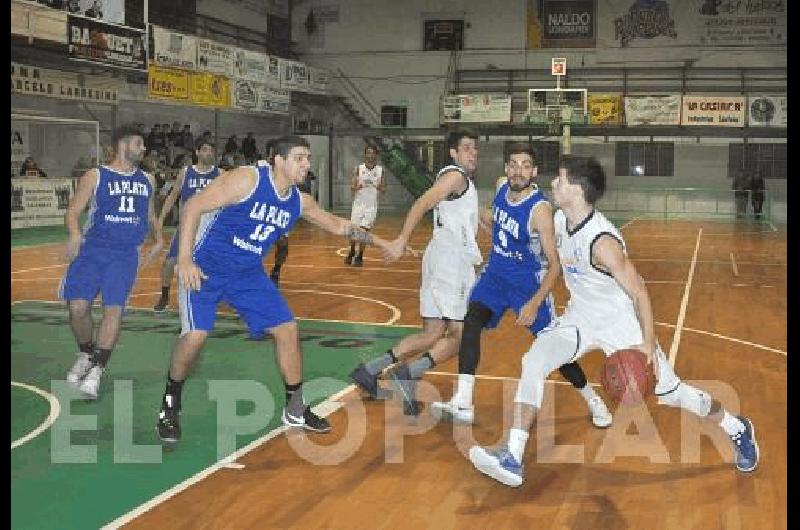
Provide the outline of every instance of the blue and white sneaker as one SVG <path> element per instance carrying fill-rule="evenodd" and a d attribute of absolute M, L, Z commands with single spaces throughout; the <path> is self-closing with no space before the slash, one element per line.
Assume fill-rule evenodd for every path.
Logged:
<path fill-rule="evenodd" d="M 517 461 L 507 448 L 504 446 L 495 451 L 479 446 L 473 446 L 469 452 L 469 457 L 476 469 L 502 483 L 508 486 L 514 487 L 518 487 L 524 482 L 524 472 L 522 464 Z"/>
<path fill-rule="evenodd" d="M 759 457 L 759 448 L 755 436 L 755 429 L 750 419 L 743 416 L 736 416 L 745 426 L 745 430 L 730 437 L 734 445 L 735 453 L 735 464 L 738 471 L 748 473 L 754 471 L 758 465 Z"/>

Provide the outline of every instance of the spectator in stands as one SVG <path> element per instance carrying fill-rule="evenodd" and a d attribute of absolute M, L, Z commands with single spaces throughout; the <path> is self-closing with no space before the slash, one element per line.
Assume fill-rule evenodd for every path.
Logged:
<path fill-rule="evenodd" d="M 736 216 L 737 218 L 741 218 L 745 216 L 747 212 L 747 206 L 748 194 L 747 189 L 749 183 L 744 171 L 740 169 L 735 171 L 733 182 L 733 187 L 735 200 Z"/>
<path fill-rule="evenodd" d="M 86 10 L 85 15 L 87 17 L 93 18 L 102 19 L 103 15 L 102 10 L 102 4 L 100 0 L 95 0 L 90 8 Z"/>
<path fill-rule="evenodd" d="M 35 160 L 31 157 L 27 157 L 23 162 L 20 171 L 20 177 L 31 177 L 46 178 L 47 176 L 45 172 L 39 168 Z"/>
<path fill-rule="evenodd" d="M 65 7 L 66 10 L 70 13 L 79 13 L 81 10 L 81 8 L 79 0 L 67 0 Z"/>
<path fill-rule="evenodd" d="M 752 175 L 749 186 L 751 197 L 751 202 L 756 220 L 760 220 L 761 216 L 762 208 L 765 196 L 765 179 L 759 171 L 757 171 Z"/>
<path fill-rule="evenodd" d="M 243 140 L 242 145 L 242 153 L 248 161 L 253 160 L 255 155 L 257 151 L 256 142 L 252 132 L 248 132 L 247 137 Z"/>
<path fill-rule="evenodd" d="M 239 151 L 239 148 L 237 136 L 234 133 L 228 140 L 225 145 L 224 154 L 234 154 Z"/>
<path fill-rule="evenodd" d="M 182 144 L 185 149 L 193 150 L 194 146 L 194 138 L 191 129 L 190 124 L 185 124 L 181 133 L 182 137 Z M 209 133 L 209 139 L 211 136 L 210 131 Z"/>
<path fill-rule="evenodd" d="M 173 146 L 178 147 L 184 147 L 183 142 L 183 133 L 181 129 L 181 124 L 176 121 L 172 123 L 172 128 L 168 134 L 169 140 Z"/>
<path fill-rule="evenodd" d="M 166 146 L 164 138 L 161 132 L 160 125 L 156 123 L 152 127 L 150 132 L 146 139 L 146 144 L 147 148 L 151 150 L 155 150 L 160 152 L 164 150 Z"/>

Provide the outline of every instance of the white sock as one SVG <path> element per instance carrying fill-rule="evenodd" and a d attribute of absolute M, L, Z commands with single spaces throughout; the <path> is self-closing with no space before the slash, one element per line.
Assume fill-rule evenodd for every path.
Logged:
<path fill-rule="evenodd" d="M 521 429 L 512 428 L 509 432 L 508 446 L 509 450 L 516 460 L 517 462 L 521 463 L 525 448 L 525 446 L 529 436 L 528 432 Z"/>
<path fill-rule="evenodd" d="M 452 397 L 451 402 L 462 407 L 471 407 L 473 402 L 473 393 L 475 378 L 475 376 L 471 374 L 458 374 L 458 383 L 456 391 Z"/>
<path fill-rule="evenodd" d="M 581 394 L 587 403 L 593 398 L 598 396 L 591 384 L 587 382 L 587 383 L 583 388 L 579 389 L 580 394 Z"/>
<path fill-rule="evenodd" d="M 729 414 L 725 409 L 723 418 L 720 425 L 726 433 L 730 436 L 734 435 L 741 432 L 745 430 L 745 425 L 737 418 Z"/>

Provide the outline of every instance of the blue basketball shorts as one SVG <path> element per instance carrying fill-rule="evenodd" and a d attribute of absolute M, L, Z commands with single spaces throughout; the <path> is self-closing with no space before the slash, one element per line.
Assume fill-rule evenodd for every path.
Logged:
<path fill-rule="evenodd" d="M 76 299 L 92 301 L 101 293 L 103 306 L 125 306 L 136 279 L 139 262 L 138 248 L 119 250 L 97 247 L 85 244 L 81 248 L 77 257 L 71 262 L 61 283 L 59 290 L 59 298 L 69 301 Z"/>
<path fill-rule="evenodd" d="M 262 267 L 253 270 L 234 274 L 223 274 L 204 271 L 209 278 L 202 282 L 200 289 L 196 291 L 186 288 L 180 281 L 178 297 L 181 320 L 181 335 L 191 331 L 213 331 L 217 308 L 220 302 L 224 302 L 235 310 L 239 316 L 246 324 L 252 338 L 264 337 L 265 331 L 294 320 L 294 316 L 284 298 Z"/>
<path fill-rule="evenodd" d="M 487 266 L 479 276 L 470 294 L 469 303 L 478 302 L 490 309 L 493 316 L 486 326 L 488 330 L 496 327 L 507 309 L 512 309 L 518 316 L 521 309 L 534 295 L 539 288 L 540 282 L 538 276 L 519 277 L 503 275 L 494 271 Z M 555 312 L 552 295 L 548 295 L 539 307 L 536 318 L 529 328 L 531 332 L 535 334 L 547 327 L 555 316 Z"/>

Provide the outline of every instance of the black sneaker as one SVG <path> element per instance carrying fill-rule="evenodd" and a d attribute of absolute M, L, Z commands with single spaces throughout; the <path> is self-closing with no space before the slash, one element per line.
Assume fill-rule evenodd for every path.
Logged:
<path fill-rule="evenodd" d="M 163 408 L 159 413 L 156 427 L 157 433 L 161 441 L 167 443 L 177 443 L 181 437 L 181 430 L 179 420 L 179 411 L 173 408 Z"/>
<path fill-rule="evenodd" d="M 344 261 L 344 262 L 346 265 L 350 265 L 354 262 L 353 261 L 355 254 L 351 253 L 349 253 L 346 257 Z"/>
<path fill-rule="evenodd" d="M 415 399 L 416 389 L 419 379 L 412 378 L 409 371 L 408 365 L 404 363 L 400 363 L 386 373 L 391 383 L 399 392 L 403 400 L 404 415 L 417 417 L 421 412 L 420 402 Z"/>
<path fill-rule="evenodd" d="M 270 274 L 270 277 L 273 283 L 277 286 L 279 286 L 280 280 L 280 273 L 276 273 L 274 272 Z"/>
<path fill-rule="evenodd" d="M 164 312 L 166 309 L 168 305 L 168 299 L 166 299 L 162 297 L 153 308 L 154 312 L 159 313 Z"/>
<path fill-rule="evenodd" d="M 363 266 L 363 256 L 359 255 L 355 256 L 352 262 L 353 267 L 354 266 L 359 267 Z"/>
<path fill-rule="evenodd" d="M 301 427 L 306 430 L 314 432 L 323 433 L 329 432 L 331 429 L 329 422 L 325 419 L 318 416 L 312 412 L 310 407 L 307 406 L 302 417 L 298 417 L 291 414 L 284 408 L 282 416 L 282 421 L 284 425 L 291 427 Z"/>
<path fill-rule="evenodd" d="M 362 389 L 368 393 L 371 398 L 376 399 L 378 398 L 378 376 L 370 374 L 363 363 L 361 363 L 350 373 L 349 377 Z"/>

